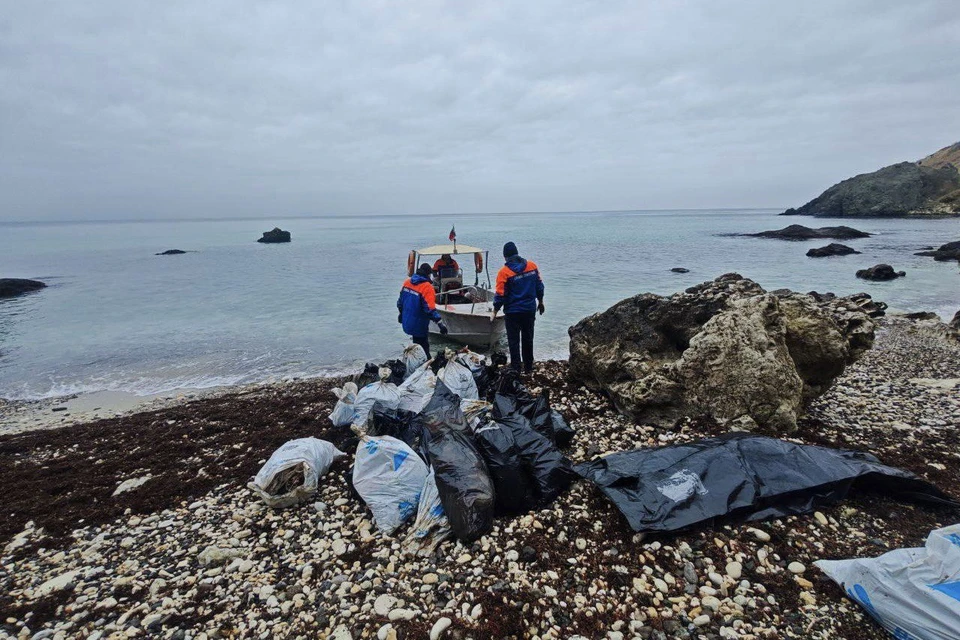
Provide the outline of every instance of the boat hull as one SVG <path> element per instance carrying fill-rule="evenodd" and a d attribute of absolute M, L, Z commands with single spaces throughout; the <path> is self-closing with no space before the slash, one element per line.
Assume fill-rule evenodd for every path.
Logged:
<path fill-rule="evenodd" d="M 438 305 L 437 309 L 450 332 L 442 338 L 480 349 L 491 349 L 501 341 L 505 334 L 505 328 L 503 315 L 492 319 L 493 311 L 492 306 L 488 303 L 479 303 L 475 305 L 469 304 Z M 431 323 L 430 334 L 439 335 L 439 331 L 435 324 Z"/>

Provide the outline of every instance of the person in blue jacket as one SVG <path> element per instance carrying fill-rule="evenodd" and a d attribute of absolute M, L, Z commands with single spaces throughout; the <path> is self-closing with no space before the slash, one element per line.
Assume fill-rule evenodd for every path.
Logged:
<path fill-rule="evenodd" d="M 503 308 L 510 352 L 511 366 L 518 371 L 522 368 L 525 373 L 532 373 L 534 363 L 533 348 L 534 328 L 537 310 L 542 315 L 545 310 L 543 301 L 544 295 L 544 284 L 537 265 L 532 261 L 520 257 L 515 243 L 507 242 L 502 249 L 506 264 L 498 271 L 494 303 L 494 317 Z"/>
<path fill-rule="evenodd" d="M 418 344 L 423 348 L 428 358 L 431 358 L 429 340 L 429 324 L 431 320 L 438 324 L 441 335 L 446 335 L 448 330 L 439 313 L 436 309 L 435 294 L 431 279 L 432 269 L 429 264 L 425 263 L 420 265 L 415 274 L 404 282 L 397 303 L 397 307 L 399 312 L 398 319 L 405 333 L 411 336 L 413 343 Z"/>

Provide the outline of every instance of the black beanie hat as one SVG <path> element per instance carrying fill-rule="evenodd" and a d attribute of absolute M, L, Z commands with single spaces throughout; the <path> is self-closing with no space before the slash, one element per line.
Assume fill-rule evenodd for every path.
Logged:
<path fill-rule="evenodd" d="M 503 254 L 504 258 L 509 258 L 515 256 L 519 254 L 518 250 L 514 242 L 510 241 L 505 244 L 503 248 Z"/>
<path fill-rule="evenodd" d="M 430 279 L 432 272 L 432 268 L 428 263 L 424 263 L 419 266 L 416 272 L 418 276 L 424 277 Z"/>

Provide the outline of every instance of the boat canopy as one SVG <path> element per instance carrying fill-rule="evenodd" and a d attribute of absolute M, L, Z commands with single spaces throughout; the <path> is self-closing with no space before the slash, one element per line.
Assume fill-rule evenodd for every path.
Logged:
<path fill-rule="evenodd" d="M 417 253 L 421 255 L 434 255 L 451 254 L 449 255 L 484 253 L 485 249 L 463 245 L 446 244 L 432 246 L 417 250 Z"/>

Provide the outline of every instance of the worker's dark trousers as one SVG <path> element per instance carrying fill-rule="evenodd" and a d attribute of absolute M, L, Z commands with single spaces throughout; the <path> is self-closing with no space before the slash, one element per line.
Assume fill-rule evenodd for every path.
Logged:
<path fill-rule="evenodd" d="M 518 371 L 522 370 L 528 373 L 532 371 L 534 362 L 533 350 L 534 328 L 536 316 L 535 312 L 526 312 L 522 313 L 505 313 L 505 326 L 509 344 L 511 363 L 511 367 Z"/>
<path fill-rule="evenodd" d="M 412 342 L 419 345 L 423 348 L 426 355 L 429 360 L 431 357 L 430 346 L 429 341 L 429 337 L 430 336 L 426 335 L 421 337 L 412 336 Z"/>

